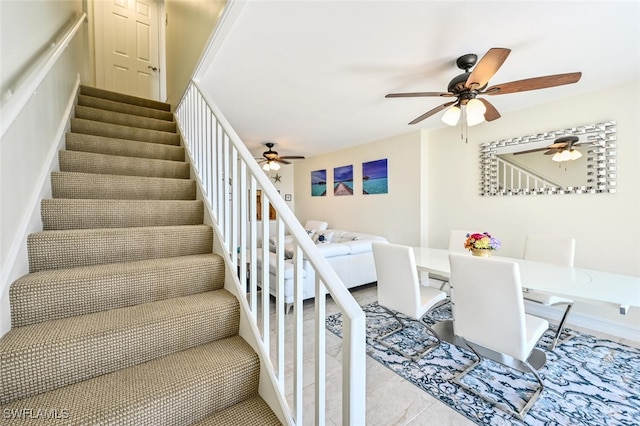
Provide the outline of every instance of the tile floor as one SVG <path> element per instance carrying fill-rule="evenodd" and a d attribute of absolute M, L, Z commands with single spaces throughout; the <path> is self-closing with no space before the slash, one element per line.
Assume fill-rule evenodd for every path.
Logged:
<path fill-rule="evenodd" d="M 474 425 L 474 423 L 391 371 L 381 364 L 367 356 L 366 361 L 366 424 L 371 426 L 394 425 L 424 425 L 451 426 Z M 342 370 L 341 366 L 342 348 L 342 340 L 326 330 L 326 375 L 327 379 L 326 394 L 326 425 L 342 425 L 340 406 L 341 402 Z M 303 400 L 305 404 L 303 415 L 303 425 L 314 425 L 314 368 L 313 359 L 307 355 L 304 359 Z M 314 304 L 312 299 L 304 302 L 304 318 L 303 345 L 305 354 L 313 354 L 314 340 Z M 375 284 L 350 289 L 353 296 L 361 306 L 377 301 Z M 285 346 L 287 353 L 293 353 L 293 316 L 288 314 L 285 318 Z M 284 360 L 286 374 L 285 385 L 287 396 L 290 403 L 293 397 L 292 356 Z M 579 330 L 585 332 L 640 348 L 640 342 L 628 341 L 588 330 Z M 275 314 L 272 313 L 270 322 L 272 354 L 275 346 Z M 340 311 L 331 298 L 327 298 L 327 316 Z"/>

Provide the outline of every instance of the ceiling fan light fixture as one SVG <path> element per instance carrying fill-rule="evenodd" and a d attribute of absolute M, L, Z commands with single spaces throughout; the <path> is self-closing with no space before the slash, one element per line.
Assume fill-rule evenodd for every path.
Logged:
<path fill-rule="evenodd" d="M 486 107 L 484 103 L 476 98 L 469 100 L 466 106 L 467 126 L 473 126 L 485 121 L 484 115 L 486 111 Z"/>
<path fill-rule="evenodd" d="M 442 121 L 446 124 L 452 126 L 456 126 L 460 118 L 461 114 L 461 110 L 458 106 L 454 105 L 455 106 L 452 106 L 444 113 L 442 117 Z"/>
<path fill-rule="evenodd" d="M 276 171 L 280 169 L 282 167 L 276 161 L 272 161 L 271 163 L 270 161 L 270 169 L 274 171 Z"/>
<path fill-rule="evenodd" d="M 568 150 L 564 149 L 559 152 L 555 153 L 552 157 L 552 160 L 558 162 L 562 162 L 571 160 L 571 154 Z"/>
<path fill-rule="evenodd" d="M 462 113 L 465 126 L 472 126 L 485 121 L 490 122 L 502 117 L 496 108 L 487 100 L 483 97 L 477 100 L 477 104 L 482 103 L 484 107 L 483 114 L 471 112 L 472 106 L 477 95 L 501 95 L 542 89 L 576 83 L 581 79 L 582 72 L 575 72 L 529 78 L 504 83 L 487 87 L 490 80 L 502 66 L 510 53 L 511 49 L 495 47 L 488 50 L 486 54 L 478 60 L 478 56 L 474 54 L 467 54 L 458 58 L 455 65 L 464 72 L 456 76 L 450 81 L 446 91 L 394 93 L 387 94 L 384 98 L 417 97 L 453 97 L 457 100 L 447 102 L 428 111 L 407 124 L 411 125 L 416 124 L 429 117 L 446 109 L 455 103 L 459 109 L 461 104 L 468 104 L 469 108 L 464 107 Z M 448 125 L 454 126 L 460 121 L 460 115 L 454 108 L 450 108 L 441 119 Z"/>
<path fill-rule="evenodd" d="M 570 154 L 570 158 L 571 160 L 575 160 L 583 156 L 581 152 L 577 150 L 572 148 L 569 152 Z"/>
<path fill-rule="evenodd" d="M 264 169 L 262 170 L 268 171 L 270 170 L 270 166 L 269 162 L 268 162 L 264 164 L 262 168 Z"/>

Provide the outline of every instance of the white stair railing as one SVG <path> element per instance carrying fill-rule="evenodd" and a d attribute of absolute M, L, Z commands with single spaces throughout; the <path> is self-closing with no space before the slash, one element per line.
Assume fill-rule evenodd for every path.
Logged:
<path fill-rule="evenodd" d="M 499 188 L 516 191 L 549 188 L 557 188 L 559 185 L 543 177 L 529 171 L 515 164 L 505 160 L 501 157 L 497 157 L 498 175 L 498 184 Z"/>
<path fill-rule="evenodd" d="M 238 284 L 247 283 L 247 296 L 250 315 L 260 333 L 264 349 L 275 348 L 270 357 L 278 388 L 285 396 L 285 381 L 293 379 L 292 400 L 288 410 L 292 423 L 302 425 L 303 407 L 313 403 L 315 410 L 315 425 L 325 425 L 325 373 L 326 293 L 330 294 L 343 317 L 342 390 L 342 425 L 361 425 L 365 420 L 365 315 L 331 267 L 321 255 L 301 225 L 271 182 L 210 97 L 201 89 L 196 81 L 192 81 L 176 110 L 177 121 L 207 206 L 221 231 L 227 259 L 238 272 Z M 308 354 L 303 354 L 303 320 L 302 311 L 303 260 L 315 271 L 314 352 L 314 401 L 303 401 L 303 359 L 309 359 Z M 293 331 L 293 354 L 285 352 L 284 249 L 285 228 L 294 239 L 294 303 L 293 326 L 287 328 Z M 268 291 L 262 291 L 262 303 L 258 303 L 259 283 L 269 283 L 269 267 L 263 267 L 259 278 L 256 264 L 269 265 L 269 233 L 269 205 L 276 210 L 276 295 L 274 342 L 270 342 L 271 305 Z M 261 189 L 261 227 L 257 228 L 256 194 Z M 288 378 L 285 372 L 285 356 L 292 356 L 293 374 Z M 257 247 L 260 239 L 264 249 Z"/>

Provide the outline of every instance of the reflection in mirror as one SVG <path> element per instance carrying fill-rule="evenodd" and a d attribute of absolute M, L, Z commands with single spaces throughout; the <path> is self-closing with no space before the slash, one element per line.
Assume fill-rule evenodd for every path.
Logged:
<path fill-rule="evenodd" d="M 480 145 L 481 155 L 481 172 L 482 176 L 481 195 L 487 196 L 506 195 L 586 193 L 614 193 L 616 182 L 616 121 L 606 122 L 491 142 Z"/>

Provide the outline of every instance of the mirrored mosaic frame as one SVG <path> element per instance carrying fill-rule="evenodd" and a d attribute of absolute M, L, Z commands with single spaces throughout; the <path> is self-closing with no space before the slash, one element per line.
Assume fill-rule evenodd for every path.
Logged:
<path fill-rule="evenodd" d="M 607 121 L 605 122 L 575 127 L 485 143 L 480 145 L 480 161 L 481 183 L 480 192 L 482 196 L 500 196 L 554 194 L 616 193 L 617 170 L 616 163 L 616 146 L 617 134 L 616 121 Z M 523 149 L 528 149 L 526 144 L 548 140 L 550 145 L 557 137 L 586 135 L 588 143 L 584 142 L 579 145 L 587 148 L 587 185 L 572 187 L 553 187 L 529 189 L 500 189 L 498 182 L 497 150 L 502 147 L 516 145 L 523 145 Z"/>

